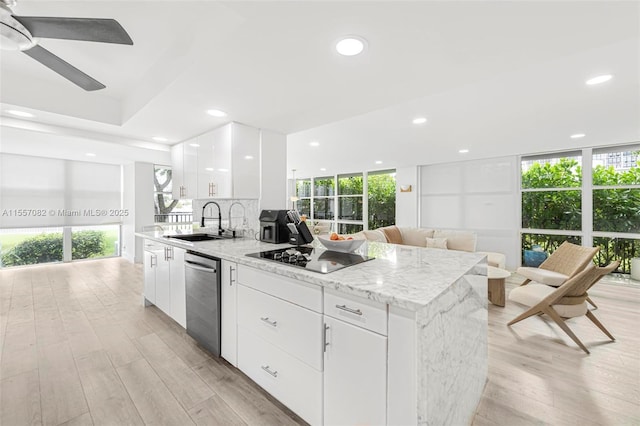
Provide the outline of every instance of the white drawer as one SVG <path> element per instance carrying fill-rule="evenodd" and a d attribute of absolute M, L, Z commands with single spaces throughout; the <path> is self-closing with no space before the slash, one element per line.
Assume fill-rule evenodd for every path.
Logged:
<path fill-rule="evenodd" d="M 244 326 L 256 334 L 319 371 L 322 371 L 322 331 L 323 324 L 322 315 L 301 307 L 266 294 L 243 285 L 238 285 L 238 324 Z"/>
<path fill-rule="evenodd" d="M 238 265 L 237 277 L 238 283 L 280 298 L 314 311 L 322 313 L 322 290 L 319 286 L 298 281 L 242 265 Z"/>
<path fill-rule="evenodd" d="M 324 314 L 383 335 L 387 336 L 387 305 L 382 303 L 354 296 L 325 289 L 324 300 Z"/>
<path fill-rule="evenodd" d="M 259 385 L 306 421 L 313 425 L 320 425 L 322 421 L 322 373 L 317 371 L 269 343 L 244 327 L 238 326 L 238 368 Z"/>

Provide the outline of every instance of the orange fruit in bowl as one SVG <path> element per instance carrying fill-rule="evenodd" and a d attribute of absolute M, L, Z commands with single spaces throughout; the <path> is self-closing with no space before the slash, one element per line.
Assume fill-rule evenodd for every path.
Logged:
<path fill-rule="evenodd" d="M 333 232 L 333 234 L 332 232 L 329 239 L 332 240 L 339 240 L 339 237 L 337 233 Z"/>

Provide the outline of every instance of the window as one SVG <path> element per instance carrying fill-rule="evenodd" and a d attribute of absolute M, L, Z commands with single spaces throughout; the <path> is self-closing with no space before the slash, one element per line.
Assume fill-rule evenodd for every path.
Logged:
<path fill-rule="evenodd" d="M 6 267 L 38 264 L 42 263 L 63 262 L 63 228 L 58 228 L 30 228 L 4 229 L 0 230 L 0 267 Z"/>
<path fill-rule="evenodd" d="M 631 258 L 640 256 L 640 152 L 640 145 L 588 149 L 576 152 L 533 157 L 524 157 L 521 164 L 522 210 L 522 250 L 529 250 L 537 244 L 550 254 L 563 241 L 582 243 L 588 246 L 599 246 L 600 250 L 594 259 L 597 264 L 604 266 L 615 260 L 620 260 L 621 264 L 617 272 L 630 273 Z"/>
<path fill-rule="evenodd" d="M 395 170 L 389 170 L 368 173 L 368 219 L 369 229 L 374 229 L 395 224 L 395 205 L 396 191 Z"/>
<path fill-rule="evenodd" d="M 295 205 L 299 212 L 303 214 L 325 230 L 330 229 L 343 234 L 355 233 L 365 229 L 373 229 L 395 223 L 395 201 L 396 193 L 395 170 L 386 170 L 367 173 L 353 173 L 302 179 L 297 179 L 295 186 L 298 199 Z"/>
<path fill-rule="evenodd" d="M 580 239 L 582 227 L 582 156 L 580 151 L 546 156 L 528 157 L 523 158 L 521 164 L 522 212 L 522 246 L 523 264 L 527 265 L 524 253 L 535 245 L 542 247 L 547 253 L 551 253 L 562 241 Z"/>
<path fill-rule="evenodd" d="M 640 146 L 628 146 L 593 150 L 592 167 L 593 240 L 594 246 L 599 246 L 600 250 L 596 257 L 596 261 L 599 265 L 603 266 L 616 259 L 622 261 L 619 270 L 626 272 L 630 271 L 631 258 L 640 256 L 640 205 Z"/>
<path fill-rule="evenodd" d="M 172 194 L 172 170 L 170 166 L 154 165 L 154 198 L 155 220 L 155 224 L 176 223 L 185 223 L 191 225 L 192 219 L 192 201 L 188 199 L 174 200 Z"/>

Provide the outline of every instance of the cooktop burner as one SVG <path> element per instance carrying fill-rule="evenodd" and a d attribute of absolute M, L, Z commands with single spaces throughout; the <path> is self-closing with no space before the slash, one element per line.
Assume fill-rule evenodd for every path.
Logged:
<path fill-rule="evenodd" d="M 247 256 L 257 258 L 268 260 L 320 273 L 329 273 L 350 266 L 365 262 L 374 258 L 351 253 L 343 253 L 303 246 L 297 247 L 289 247 L 255 253 L 247 254 Z"/>

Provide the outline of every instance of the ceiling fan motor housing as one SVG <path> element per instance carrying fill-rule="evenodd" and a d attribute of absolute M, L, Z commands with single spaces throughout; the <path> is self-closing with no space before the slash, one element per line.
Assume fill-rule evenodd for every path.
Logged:
<path fill-rule="evenodd" d="M 31 48 L 36 44 L 30 32 L 19 22 L 12 16 L 12 12 L 5 4 L 0 2 L 0 48 L 3 50 L 19 50 L 23 51 Z"/>

